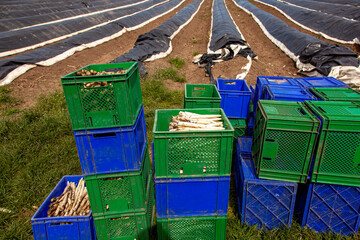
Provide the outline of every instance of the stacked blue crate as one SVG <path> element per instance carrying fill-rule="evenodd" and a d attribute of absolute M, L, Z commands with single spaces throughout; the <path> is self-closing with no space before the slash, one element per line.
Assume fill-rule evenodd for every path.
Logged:
<path fill-rule="evenodd" d="M 254 164 L 251 158 L 251 147 L 252 137 L 239 137 L 236 144 L 235 170 L 235 180 L 240 218 L 241 221 L 250 225 L 256 225 L 260 228 L 270 229 L 282 227 L 290 227 L 291 225 L 295 202 L 297 189 L 297 183 L 258 179 L 256 173 Z"/>
<path fill-rule="evenodd" d="M 349 88 L 349 86 L 345 83 L 335 78 L 331 77 L 311 77 L 309 78 L 294 78 L 295 82 L 296 81 L 302 86 L 306 88 L 315 87 L 332 87 Z"/>
<path fill-rule="evenodd" d="M 300 86 L 290 86 L 292 87 L 284 86 L 277 86 L 267 85 L 264 90 L 263 97 L 263 99 L 268 100 L 290 101 L 303 102 L 306 100 L 316 100 L 317 98 L 308 90 Z"/>

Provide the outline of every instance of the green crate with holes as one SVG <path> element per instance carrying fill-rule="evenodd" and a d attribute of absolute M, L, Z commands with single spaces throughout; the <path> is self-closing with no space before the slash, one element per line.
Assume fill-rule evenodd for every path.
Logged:
<path fill-rule="evenodd" d="M 257 174 L 259 178 L 304 183 L 306 182 L 308 175 L 312 156 L 314 152 L 318 133 L 320 128 L 320 122 L 304 103 L 298 102 L 282 101 L 260 100 L 257 108 L 252 148 L 252 154 L 254 161 Z"/>
<path fill-rule="evenodd" d="M 232 125 L 234 129 L 234 137 L 235 139 L 240 136 L 245 136 L 246 134 L 246 127 L 247 129 L 246 119 L 234 118 L 229 118 L 229 120 Z"/>
<path fill-rule="evenodd" d="M 318 145 L 315 158 L 314 168 L 311 180 L 313 182 L 344 185 L 360 187 L 360 106 L 350 102 L 328 101 L 306 101 L 307 106 L 318 116 L 322 123 L 321 131 L 319 136 Z"/>
<path fill-rule="evenodd" d="M 231 173 L 231 167 L 234 129 L 221 108 L 216 109 L 207 108 L 209 109 L 170 109 L 156 110 L 153 130 L 154 142 L 154 154 L 155 172 L 157 178 L 182 177 L 200 177 L 226 175 Z M 180 111 L 186 111 L 199 114 L 214 115 L 220 115 L 225 129 L 221 130 L 180 131 L 169 131 L 169 124 L 172 120 L 172 117 L 178 115 Z"/>
<path fill-rule="evenodd" d="M 141 169 L 138 171 L 124 172 L 107 174 L 89 175 L 84 176 L 86 184 L 93 216 L 107 213 L 112 214 L 139 211 L 144 211 L 146 198 L 146 193 L 149 188 L 150 181 L 152 176 L 148 150 L 146 146 L 144 157 L 143 157 Z"/>
<path fill-rule="evenodd" d="M 186 109 L 201 108 L 220 108 L 221 106 L 221 98 L 220 94 L 215 86 L 216 85 L 208 84 L 185 84 L 184 99 L 184 108 Z"/>
<path fill-rule="evenodd" d="M 111 214 L 107 213 L 102 215 L 94 216 L 94 223 L 98 240 L 148 240 L 152 239 L 152 235 L 154 224 L 155 214 L 155 210 L 154 187 L 152 180 L 150 184 L 150 189 L 145 205 L 146 206 L 145 210 L 135 212 Z"/>
<path fill-rule="evenodd" d="M 142 105 L 142 98 L 138 68 L 136 62 L 128 62 L 126 63 L 100 64 L 87 66 L 69 74 L 61 78 L 63 88 L 67 104 L 73 130 L 77 130 L 103 128 L 127 126 L 133 125 L 140 110 Z M 125 70 L 125 73 L 121 74 L 92 75 L 90 76 L 77 76 L 77 72 L 83 69 L 88 70 L 93 70 L 99 72 L 105 71 L 107 72 L 116 71 L 120 69 Z"/>
<path fill-rule="evenodd" d="M 312 87 L 314 88 L 309 88 L 310 90 L 314 95 L 315 96 L 321 100 L 328 101 L 347 101 L 360 103 L 360 92 L 350 88 L 329 88 L 317 87 L 319 88 Z"/>
<path fill-rule="evenodd" d="M 193 217 L 171 218 L 157 218 L 157 231 L 159 240 L 184 240 L 195 239 L 218 240 L 222 240 L 226 239 L 226 234 L 227 216 L 217 215 L 219 216 L 209 216 Z"/>

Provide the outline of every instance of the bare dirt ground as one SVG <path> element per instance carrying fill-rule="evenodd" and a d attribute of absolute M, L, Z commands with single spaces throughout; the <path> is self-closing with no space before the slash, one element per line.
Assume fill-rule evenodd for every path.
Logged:
<path fill-rule="evenodd" d="M 47 94 L 62 90 L 60 79 L 64 75 L 89 64 L 94 64 L 107 63 L 119 56 L 129 51 L 133 46 L 138 36 L 155 28 L 178 12 L 177 11 L 192 1 L 188 0 L 174 11 L 156 20 L 137 30 L 125 33 L 120 37 L 96 47 L 79 52 L 64 60 L 49 67 L 37 67 L 29 71 L 13 81 L 10 85 L 14 97 L 22 101 L 21 109 L 32 106 L 40 95 Z M 170 67 L 169 58 L 177 57 L 185 60 L 185 66 L 178 71 L 186 76 L 187 83 L 196 83 L 205 84 L 209 83 L 209 78 L 205 76 L 204 69 L 200 68 L 192 62 L 194 52 L 202 53 L 206 53 L 210 33 L 211 19 L 211 12 L 212 0 L 205 0 L 199 11 L 192 21 L 178 33 L 178 34 L 172 41 L 173 50 L 170 55 L 165 58 L 150 62 L 146 62 L 145 65 L 148 69 L 150 74 L 159 68 Z M 227 6 L 235 22 L 254 52 L 258 54 L 258 60 L 253 62 L 252 66 L 249 73 L 245 79 L 250 84 L 256 83 L 256 77 L 260 75 L 275 76 L 297 76 L 297 70 L 293 61 L 271 42 L 263 33 L 251 16 L 247 14 L 239 8 L 230 0 L 226 0 Z M 248 62 L 244 57 L 238 57 L 229 61 L 218 63 L 213 68 L 214 77 L 221 76 L 225 78 L 233 78 L 241 72 L 240 68 Z M 250 2 L 262 9 L 278 17 L 290 25 L 302 31 L 315 36 L 330 43 L 331 41 L 324 39 L 298 27 L 274 9 L 255 2 L 250 0 Z M 167 87 L 171 89 L 183 90 L 184 84 L 170 81 L 165 81 Z M 350 46 L 355 52 L 356 48 Z"/>

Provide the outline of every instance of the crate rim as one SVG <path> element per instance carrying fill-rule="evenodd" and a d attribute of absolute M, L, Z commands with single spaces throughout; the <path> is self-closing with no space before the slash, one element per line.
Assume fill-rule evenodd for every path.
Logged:
<path fill-rule="evenodd" d="M 121 74 L 112 74 L 100 75 L 80 76 L 71 76 L 74 74 L 78 71 L 83 69 L 90 68 L 93 66 L 103 65 L 105 64 L 90 64 L 85 66 L 70 73 L 65 75 L 66 76 L 61 77 L 61 80 L 62 84 L 71 84 L 82 83 L 93 82 L 97 82 L 103 78 L 107 78 L 111 77 L 111 78 L 119 77 L 123 77 L 131 74 L 133 71 L 137 66 L 137 62 L 125 62 L 130 64 L 133 64 L 126 71 L 125 73 Z M 109 67 L 119 65 L 125 63 L 108 63 L 105 65 L 109 65 Z M 125 77 L 124 79 L 120 79 L 114 80 L 112 79 L 112 81 L 125 81 L 126 79 Z"/>
<path fill-rule="evenodd" d="M 92 217 L 92 213 L 91 209 L 88 215 L 74 216 L 68 216 L 48 217 L 35 217 L 46 207 L 45 203 L 51 200 L 54 196 L 52 196 L 57 188 L 58 188 L 63 181 L 66 181 L 66 178 L 79 178 L 78 181 L 83 177 L 85 181 L 85 179 L 83 175 L 64 175 L 56 185 L 51 192 L 42 203 L 39 208 L 32 217 L 31 220 L 32 223 L 45 222 L 57 221 L 61 220 L 64 221 L 79 220 L 83 220 L 88 219 Z"/>
<path fill-rule="evenodd" d="M 312 99 L 316 100 L 316 97 L 308 90 L 301 86 L 294 86 L 288 87 L 290 86 L 285 86 L 265 85 L 264 87 L 269 95 L 273 98 L 275 98 L 275 92 L 274 94 L 272 90 L 273 88 L 282 89 L 292 89 L 290 90 L 298 89 L 300 93 L 301 92 L 307 93 L 305 95 L 301 95 L 295 94 L 297 95 L 286 94 L 282 94 L 279 96 L 283 97 L 287 97 L 299 100 L 309 100 L 309 98 Z"/>
<path fill-rule="evenodd" d="M 339 97 L 334 97 L 334 99 L 329 100 L 329 97 L 327 97 L 320 93 L 321 90 L 325 90 L 339 92 L 343 92 L 345 91 L 354 93 L 358 94 L 358 97 L 354 98 L 347 98 L 350 100 L 348 100 L 349 102 L 354 101 L 360 101 L 360 92 L 350 88 L 338 87 L 310 87 L 309 90 L 317 97 L 323 100 L 330 101 L 346 101 L 345 98 Z"/>
<path fill-rule="evenodd" d="M 316 116 L 324 121 L 347 121 L 360 122 L 360 118 L 358 116 L 350 115 L 329 116 L 326 114 L 320 112 L 317 105 L 328 105 L 333 106 L 335 105 L 347 107 L 345 106 L 355 106 L 359 108 L 360 108 L 360 106 L 350 101 L 305 101 L 304 103 L 306 104 L 311 111 L 315 112 Z"/>
<path fill-rule="evenodd" d="M 349 85 L 345 83 L 340 80 L 333 77 L 310 77 L 304 78 L 299 77 L 293 79 L 300 83 L 300 85 L 306 88 L 310 88 L 315 86 L 308 84 L 310 85 L 305 85 L 304 82 L 310 83 L 308 82 L 314 80 L 316 81 L 319 80 L 326 80 L 335 84 L 342 84 L 340 85 L 333 85 L 333 87 L 338 88 L 349 88 Z M 330 86 L 325 86 L 325 88 L 332 87 Z M 318 86 L 316 87 L 322 88 L 322 86 Z"/>
<path fill-rule="evenodd" d="M 216 85 L 210 84 L 191 84 L 185 83 L 184 96 L 184 101 L 204 100 L 210 100 L 217 101 L 221 101 L 221 96 L 218 90 L 215 86 Z M 206 85 L 204 86 L 209 86 L 214 90 L 215 90 L 216 97 L 189 97 L 188 94 L 187 86 L 194 86 L 194 87 L 198 86 L 200 87 Z"/>
<path fill-rule="evenodd" d="M 220 94 L 236 94 L 241 93 L 243 95 L 251 95 L 252 92 L 250 88 L 245 79 L 233 79 L 217 78 L 216 81 L 216 87 Z M 223 90 L 219 89 L 219 80 L 221 81 L 238 82 L 244 82 L 244 87 L 245 85 L 246 90 Z"/>
<path fill-rule="evenodd" d="M 153 138 L 169 138 L 170 136 L 177 137 L 199 137 L 197 133 L 229 133 L 234 132 L 234 129 L 231 124 L 224 112 L 223 109 L 219 108 L 196 108 L 192 109 L 159 109 L 155 110 L 155 115 L 153 129 L 153 133 L 154 135 Z M 175 111 L 181 111 L 190 112 L 198 110 L 214 111 L 220 112 L 220 115 L 222 115 L 222 120 L 229 126 L 228 129 L 222 130 L 207 130 L 187 131 L 176 131 L 170 132 L 169 130 L 167 131 L 162 131 L 156 130 L 158 121 L 158 117 L 159 113 L 166 111 L 170 111 L 168 110 Z M 166 134 L 166 136 L 156 136 L 155 134 Z M 203 114 L 206 115 L 213 115 L 211 114 Z M 178 135 L 182 135 L 183 136 L 178 136 Z M 211 135 L 206 135 L 209 136 Z"/>

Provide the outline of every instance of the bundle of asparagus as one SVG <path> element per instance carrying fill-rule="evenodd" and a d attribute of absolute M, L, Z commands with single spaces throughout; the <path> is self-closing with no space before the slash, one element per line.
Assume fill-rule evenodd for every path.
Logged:
<path fill-rule="evenodd" d="M 207 115 L 197 114 L 189 112 L 185 112 L 181 111 L 180 112 L 178 116 L 173 116 L 172 121 L 169 125 L 169 131 L 180 131 L 213 130 L 225 130 L 225 129 L 221 120 L 221 115 Z"/>
<path fill-rule="evenodd" d="M 85 182 L 83 178 L 81 178 L 77 186 L 74 182 L 67 182 L 67 185 L 64 190 L 62 194 L 58 197 L 52 198 L 49 206 L 49 210 L 47 211 L 48 217 L 69 216 L 78 216 L 85 215 L 89 214 L 90 210 L 90 205 L 86 187 L 85 186 Z"/>

